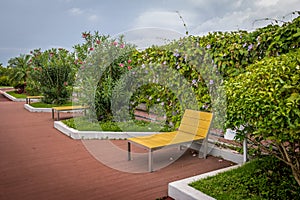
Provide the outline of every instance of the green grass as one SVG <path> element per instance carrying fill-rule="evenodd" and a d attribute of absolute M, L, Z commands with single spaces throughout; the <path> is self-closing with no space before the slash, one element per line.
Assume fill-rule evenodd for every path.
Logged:
<path fill-rule="evenodd" d="M 277 159 L 270 156 L 267 157 L 256 159 L 246 164 L 239 168 L 235 169 L 204 179 L 189 184 L 194 188 L 219 200 L 243 199 L 299 199 L 300 188 L 295 180 L 289 167 Z"/>
<path fill-rule="evenodd" d="M 63 123 L 72 128 L 76 129 L 80 131 L 105 131 L 122 132 L 126 131 L 131 132 L 160 132 L 171 131 L 169 128 L 159 124 L 155 123 L 151 123 L 138 120 L 134 120 L 125 122 L 113 122 L 109 121 L 103 122 L 91 122 L 86 119 L 87 118 L 81 117 L 79 117 L 75 119 L 73 118 L 65 120 L 62 120 Z"/>
<path fill-rule="evenodd" d="M 36 102 L 32 103 L 29 105 L 35 108 L 50 108 L 60 106 L 72 106 L 72 102 L 67 102 L 67 103 L 62 105 L 54 104 L 48 104 L 41 102 Z"/>
<path fill-rule="evenodd" d="M 0 88 L 14 88 L 11 86 L 1 86 L 0 84 Z"/>
<path fill-rule="evenodd" d="M 28 96 L 25 94 L 19 94 L 14 91 L 10 91 L 6 92 L 6 93 L 16 98 L 24 98 L 24 99 Z"/>

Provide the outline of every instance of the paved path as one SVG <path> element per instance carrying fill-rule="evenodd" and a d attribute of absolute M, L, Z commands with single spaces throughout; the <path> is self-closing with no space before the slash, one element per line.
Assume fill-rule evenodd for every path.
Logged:
<path fill-rule="evenodd" d="M 62 200 L 120 199 L 154 199 L 167 196 L 167 184 L 169 182 L 196 175 L 231 165 L 231 163 L 226 161 L 220 162 L 219 158 L 209 157 L 205 160 L 194 157 L 188 152 L 173 164 L 167 167 L 153 173 L 140 173 L 136 174 L 121 172 L 106 166 L 92 157 L 85 148 L 81 141 L 75 141 L 62 134 L 53 128 L 53 123 L 50 113 L 31 113 L 23 108 L 23 103 L 12 102 L 8 100 L 0 94 L 0 200 L 24 200 L 28 199 L 33 200 L 37 199 L 42 200 L 48 199 L 51 200 Z M 123 141 L 124 145 L 127 143 Z"/>

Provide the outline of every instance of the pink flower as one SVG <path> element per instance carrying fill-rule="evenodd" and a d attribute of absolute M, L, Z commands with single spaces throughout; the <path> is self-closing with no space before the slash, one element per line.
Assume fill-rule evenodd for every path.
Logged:
<path fill-rule="evenodd" d="M 88 37 L 89 36 L 88 32 L 87 34 L 83 33 L 82 36 L 84 38 Z"/>
<path fill-rule="evenodd" d="M 129 71 L 130 70 L 133 68 L 130 66 L 127 67 Z"/>
<path fill-rule="evenodd" d="M 83 70 L 85 67 L 86 66 L 82 66 L 79 68 Z"/>
<path fill-rule="evenodd" d="M 124 67 L 124 64 L 122 63 L 119 64 L 120 67 Z"/>
<path fill-rule="evenodd" d="M 96 40 L 96 43 L 99 44 L 100 44 L 100 40 Z"/>
<path fill-rule="evenodd" d="M 129 64 L 132 62 L 130 59 L 126 62 Z"/>
<path fill-rule="evenodd" d="M 120 47 L 120 48 L 124 48 L 125 46 L 125 44 L 121 44 Z"/>
<path fill-rule="evenodd" d="M 92 51 L 95 49 L 92 47 L 90 47 L 89 50 Z"/>
<path fill-rule="evenodd" d="M 119 45 L 118 44 L 118 42 L 114 41 L 113 44 L 115 46 Z"/>
<path fill-rule="evenodd" d="M 68 82 L 64 82 L 64 85 L 67 86 L 68 84 Z"/>

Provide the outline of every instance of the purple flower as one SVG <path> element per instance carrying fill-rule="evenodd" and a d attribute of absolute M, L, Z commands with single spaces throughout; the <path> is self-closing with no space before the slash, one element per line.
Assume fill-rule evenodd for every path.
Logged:
<path fill-rule="evenodd" d="M 251 43 L 248 47 L 248 51 L 252 50 L 253 46 Z"/>
<path fill-rule="evenodd" d="M 214 84 L 214 82 L 215 81 L 211 80 L 209 82 L 210 85 Z"/>
<path fill-rule="evenodd" d="M 164 102 L 161 102 L 161 105 L 164 106 Z"/>
<path fill-rule="evenodd" d="M 206 109 L 204 110 L 208 109 L 209 106 L 206 102 L 204 105 L 203 103 L 202 109 Z"/>
<path fill-rule="evenodd" d="M 179 53 L 175 53 L 173 54 L 175 57 L 179 57 L 181 55 Z"/>
<path fill-rule="evenodd" d="M 158 103 L 160 100 L 160 98 L 158 98 L 157 101 Z"/>
<path fill-rule="evenodd" d="M 192 85 L 193 83 L 195 85 L 197 82 L 196 78 L 195 80 L 194 78 L 192 81 Z"/>
<path fill-rule="evenodd" d="M 244 49 L 247 45 L 247 43 L 244 43 L 243 46 Z"/>
<path fill-rule="evenodd" d="M 208 49 L 212 48 L 211 47 L 211 45 L 209 44 L 205 47 Z"/>

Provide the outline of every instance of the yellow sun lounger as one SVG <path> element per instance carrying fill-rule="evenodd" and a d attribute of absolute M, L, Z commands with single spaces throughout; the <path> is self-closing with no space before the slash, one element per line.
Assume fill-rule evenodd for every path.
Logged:
<path fill-rule="evenodd" d="M 153 171 L 152 164 L 153 166 L 153 151 L 166 147 L 181 146 L 181 145 L 190 144 L 195 141 L 202 141 L 202 145 L 204 145 L 204 152 L 203 157 L 206 158 L 207 152 L 207 137 L 211 122 L 213 117 L 212 113 L 198 111 L 192 110 L 187 109 L 184 114 L 178 131 L 170 132 L 164 132 L 147 136 L 138 137 L 132 138 L 128 138 L 128 160 L 131 160 L 131 144 L 134 144 L 146 149 L 149 150 L 148 160 L 148 164 L 149 172 Z"/>

